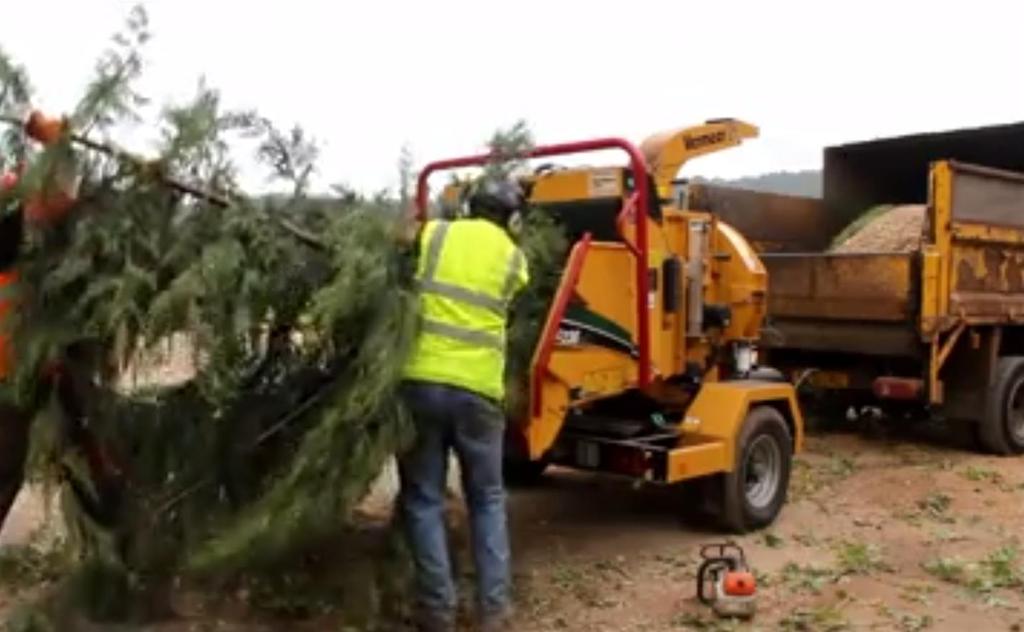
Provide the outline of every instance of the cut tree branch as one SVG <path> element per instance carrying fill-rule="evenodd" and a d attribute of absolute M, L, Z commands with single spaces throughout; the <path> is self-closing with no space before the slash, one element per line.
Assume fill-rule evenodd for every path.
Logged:
<path fill-rule="evenodd" d="M 149 161 L 116 147 L 95 141 L 85 136 L 77 134 L 70 134 L 69 138 L 71 142 L 128 164 L 141 173 L 155 176 L 160 183 L 175 191 L 201 200 L 221 208 L 229 207 L 231 203 L 227 197 L 200 188 L 176 179 L 163 172 L 158 162 Z M 323 241 L 310 232 L 284 218 L 271 216 L 272 220 L 298 240 L 317 250 L 326 251 L 327 247 Z M 0 122 L 13 126 L 24 127 L 24 120 L 10 115 L 0 115 Z"/>

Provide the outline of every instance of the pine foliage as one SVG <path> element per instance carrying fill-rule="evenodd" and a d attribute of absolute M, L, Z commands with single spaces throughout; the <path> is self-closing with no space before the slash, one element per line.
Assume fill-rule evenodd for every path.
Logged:
<path fill-rule="evenodd" d="M 308 194 L 308 181 L 315 167 L 316 149 L 299 129 L 282 132 L 252 113 L 224 112 L 216 92 L 202 85 L 192 102 L 164 109 L 158 158 L 144 168 L 93 152 L 75 151 L 67 138 L 33 158 L 23 189 L 42 188 L 54 164 L 72 159 L 81 178 L 78 203 L 61 226 L 32 230 L 18 271 L 25 290 L 12 333 L 18 359 L 14 395 L 23 406 L 39 406 L 43 366 L 75 349 L 73 366 L 96 386 L 87 403 L 89 420 L 124 461 L 132 487 L 130 501 L 123 509 L 121 551 L 137 566 L 186 562 L 186 552 L 205 565 L 257 551 L 268 558 L 340 521 L 387 457 L 409 433 L 393 392 L 414 324 L 406 256 L 391 241 L 396 209 L 367 200 L 314 198 Z M 142 72 L 139 47 L 146 42 L 144 14 L 137 10 L 97 68 L 97 76 L 71 118 L 73 130 L 108 130 L 139 117 L 144 100 L 133 87 Z M 118 372 L 142 349 L 183 331 L 192 342 L 200 369 L 193 380 L 169 390 L 126 396 L 114 389 Z M 255 199 L 236 194 L 237 169 L 229 151 L 231 135 L 256 141 L 257 155 L 274 177 L 290 186 L 289 194 Z M 157 181 L 157 174 L 171 174 L 230 198 L 228 206 L 175 194 Z M 320 247 L 296 239 L 282 221 L 305 225 L 324 237 Z M 144 534 L 160 534 L 160 544 L 147 545 Z"/>
<path fill-rule="evenodd" d="M 40 412 L 35 439 L 39 463 L 62 465 L 53 472 L 82 471 L 40 377 L 48 364 L 60 358 L 90 386 L 86 405 L 90 427 L 111 447 L 130 484 L 111 533 L 97 528 L 81 510 L 64 512 L 85 556 L 119 566 L 135 581 L 182 571 L 219 572 L 277 565 L 338 530 L 386 461 L 410 439 L 411 428 L 395 394 L 406 352 L 416 332 L 411 255 L 395 242 L 402 201 L 384 196 L 369 198 L 344 190 L 328 196 L 311 193 L 317 147 L 300 128 L 282 131 L 256 113 L 226 110 L 215 90 L 201 83 L 192 101 L 165 107 L 159 112 L 160 139 L 152 161 L 142 162 L 79 148 L 68 135 L 46 150 L 27 150 L 20 135 L 4 132 L 4 155 L 27 157 L 28 170 L 13 197 L 53 187 L 54 174 L 70 166 L 81 176 L 77 203 L 61 225 L 29 229 L 19 271 L 24 293 L 16 318 L 4 324 L 15 343 L 16 371 L 4 395 Z M 145 13 L 137 8 L 96 67 L 96 77 L 69 118 L 72 133 L 112 138 L 123 124 L 145 120 L 148 102 L 137 90 L 148 33 Z M 523 401 L 526 369 L 567 247 L 560 230 L 548 217 L 531 213 L 524 242 L 534 282 L 515 305 L 509 378 L 512 401 Z M 181 384 L 126 391 L 117 387 L 121 371 L 142 351 L 180 334 L 192 343 L 197 373 Z M 249 145 L 283 193 L 252 198 L 239 192 L 237 160 L 231 151 Z M 531 141 L 524 124 L 494 136 L 492 172 L 517 173 Z M 0 113 L 24 109 L 32 96 L 25 72 L 0 54 Z M 216 195 L 195 198 L 163 185 L 169 176 Z M 408 196 L 411 156 L 402 155 L 402 197 Z"/>
<path fill-rule="evenodd" d="M 25 69 L 16 63 L 0 48 L 0 113 L 10 113 L 16 115 L 20 115 L 28 109 L 33 93 L 32 87 Z M 25 144 L 22 135 L 13 127 L 0 128 L 0 168 L 9 169 L 25 154 Z"/>

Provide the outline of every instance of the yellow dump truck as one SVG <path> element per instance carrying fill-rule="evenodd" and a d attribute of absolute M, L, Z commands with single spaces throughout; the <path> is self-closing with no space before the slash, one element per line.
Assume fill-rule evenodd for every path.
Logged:
<path fill-rule="evenodd" d="M 972 422 L 981 447 L 997 454 L 1024 453 L 1024 170 L 1024 124 L 884 139 L 825 149 L 822 199 L 799 198 L 695 184 L 679 188 L 688 208 L 709 211 L 744 234 L 759 252 L 769 274 L 768 317 L 761 346 L 771 365 L 841 409 L 868 404 L 894 415 L 933 415 Z M 909 252 L 831 253 L 830 246 L 836 235 L 857 216 L 877 204 L 926 204 L 920 246 Z"/>

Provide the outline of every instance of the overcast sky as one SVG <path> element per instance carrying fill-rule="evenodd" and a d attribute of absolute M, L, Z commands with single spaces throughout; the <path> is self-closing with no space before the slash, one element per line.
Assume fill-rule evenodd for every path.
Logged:
<path fill-rule="evenodd" d="M 1024 88 L 1020 67 L 1024 6 L 1018 2 L 806 1 L 630 1 L 518 0 L 503 3 L 465 0 L 347 2 L 343 0 L 148 0 L 152 33 L 145 89 L 155 99 L 189 95 L 201 74 L 221 90 L 229 106 L 255 107 L 282 124 L 301 123 L 324 144 L 323 177 L 369 190 L 394 185 L 398 151 L 407 142 L 418 162 L 474 151 L 495 128 L 526 118 L 539 140 L 551 142 L 615 134 L 640 142 L 648 133 L 728 115 L 759 124 L 762 138 L 690 165 L 689 174 L 732 176 L 819 166 L 822 145 L 903 133 L 1024 120 Z M 0 16 L 0 46 L 29 68 L 42 106 L 55 111 L 73 106 L 96 58 L 135 2 L 118 0 L 50 0 L 44 3 L 4 1 Z"/>

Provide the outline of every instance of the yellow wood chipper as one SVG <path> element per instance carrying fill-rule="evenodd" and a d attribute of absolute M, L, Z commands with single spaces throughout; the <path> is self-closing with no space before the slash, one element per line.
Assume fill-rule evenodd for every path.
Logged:
<path fill-rule="evenodd" d="M 654 135 L 638 146 L 617 137 L 538 147 L 528 153 L 533 158 L 609 150 L 625 152 L 629 165 L 597 168 L 559 168 L 546 165 L 524 179 L 533 206 L 544 210 L 563 224 L 572 245 L 532 360 L 528 411 L 508 423 L 506 471 L 510 480 L 531 478 L 551 464 L 618 475 L 665 485 L 697 479 L 727 528 L 737 531 L 756 529 L 773 522 L 785 501 L 793 455 L 802 448 L 803 423 L 792 386 L 773 373 L 757 367 L 756 346 L 767 307 L 767 275 L 760 259 L 741 234 L 711 214 L 684 210 L 674 195 L 674 180 L 686 160 L 737 145 L 758 133 L 755 126 L 725 118 L 694 127 Z M 477 155 L 430 163 L 420 173 L 417 201 L 421 215 L 427 211 L 429 176 L 438 171 L 484 165 L 491 156 Z"/>

